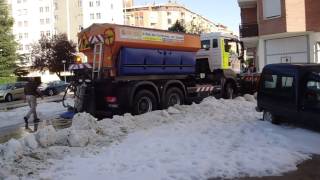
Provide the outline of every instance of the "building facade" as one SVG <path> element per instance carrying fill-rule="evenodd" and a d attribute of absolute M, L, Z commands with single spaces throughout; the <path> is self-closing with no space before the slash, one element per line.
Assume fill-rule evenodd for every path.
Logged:
<path fill-rule="evenodd" d="M 169 1 L 168 3 L 162 4 L 153 4 L 138 6 L 129 6 L 133 4 L 128 2 L 129 7 L 125 7 L 125 24 L 128 25 L 142 27 L 152 28 L 166 30 L 172 26 L 177 20 L 181 22 L 185 25 L 187 30 L 192 32 L 201 31 L 205 33 L 214 32 L 225 32 L 232 33 L 227 27 L 217 23 L 215 23 L 204 17 L 198 14 L 193 12 L 182 5 L 174 2 Z"/>
<path fill-rule="evenodd" d="M 49 37 L 58 33 L 66 33 L 69 39 L 77 43 L 77 33 L 83 28 L 89 27 L 93 23 L 110 23 L 123 24 L 124 20 L 123 7 L 123 1 L 103 0 L 10 0 L 8 1 L 14 21 L 13 32 L 19 45 L 18 52 L 20 54 L 30 54 L 32 43 L 35 43 L 44 35 Z"/>
<path fill-rule="evenodd" d="M 267 64 L 278 63 L 320 63 L 320 15 L 319 11 L 320 7 L 320 1 L 316 0 L 238 0 L 238 3 L 241 9 L 241 15 L 240 36 L 247 50 L 247 54 L 252 57 L 259 71 Z"/>

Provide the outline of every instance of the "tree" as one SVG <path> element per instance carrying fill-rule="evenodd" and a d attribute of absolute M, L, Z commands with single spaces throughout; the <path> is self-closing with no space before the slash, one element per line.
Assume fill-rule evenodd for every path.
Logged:
<path fill-rule="evenodd" d="M 0 77 L 6 77 L 11 76 L 16 65 L 15 64 L 16 59 L 17 61 L 17 57 L 16 50 L 17 44 L 12 33 L 12 27 L 14 22 L 12 17 L 9 16 L 8 6 L 5 2 L 5 0 L 0 0 Z"/>
<path fill-rule="evenodd" d="M 63 60 L 65 60 L 66 61 L 65 66 L 67 67 L 74 62 L 74 54 L 76 51 L 76 46 L 73 42 L 68 40 L 67 36 L 64 34 L 59 34 L 49 38 L 44 36 L 40 39 L 38 43 L 32 46 L 32 50 L 33 68 L 42 71 L 46 69 L 47 69 L 51 72 L 53 72 L 60 76 L 60 72 L 64 71 L 64 67 Z"/>
<path fill-rule="evenodd" d="M 207 31 L 206 27 L 204 27 L 204 23 L 202 23 L 201 19 L 198 17 L 194 17 L 191 22 L 187 25 L 187 29 L 186 27 L 188 33 L 197 34 L 199 35 Z"/>
<path fill-rule="evenodd" d="M 181 32 L 185 33 L 186 31 L 185 27 L 184 26 L 181 22 L 177 20 L 173 26 L 172 24 L 172 28 L 171 26 L 168 30 L 174 32 Z"/>

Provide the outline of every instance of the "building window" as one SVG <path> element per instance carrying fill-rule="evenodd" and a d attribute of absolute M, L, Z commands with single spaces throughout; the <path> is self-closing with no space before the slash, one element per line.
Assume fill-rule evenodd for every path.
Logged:
<path fill-rule="evenodd" d="M 27 39 L 28 39 L 28 33 L 24 33 L 24 38 Z"/>
<path fill-rule="evenodd" d="M 45 34 L 44 30 L 43 32 L 42 30 L 40 33 L 41 36 L 44 36 Z"/>
<path fill-rule="evenodd" d="M 78 6 L 81 7 L 82 7 L 82 0 L 78 0 Z"/>
<path fill-rule="evenodd" d="M 20 4 L 21 2 L 21 0 L 17 0 L 17 4 Z"/>
<path fill-rule="evenodd" d="M 172 24 L 172 20 L 170 19 L 168 19 L 168 24 L 171 25 Z"/>
<path fill-rule="evenodd" d="M 100 0 L 97 0 L 96 3 L 97 8 L 99 5 L 100 7 Z"/>
<path fill-rule="evenodd" d="M 49 7 L 45 7 L 45 11 L 48 12 L 49 12 Z"/>
<path fill-rule="evenodd" d="M 269 19 L 276 18 L 281 16 L 281 0 L 263 0 L 263 11 L 264 19 Z"/>
<path fill-rule="evenodd" d="M 28 27 L 28 21 L 24 21 L 24 27 Z"/>
<path fill-rule="evenodd" d="M 23 50 L 23 46 L 21 45 L 19 45 L 18 48 L 18 50 L 22 51 Z"/>
<path fill-rule="evenodd" d="M 23 37 L 23 34 L 21 33 L 19 33 L 19 39 L 20 41 Z"/>
<path fill-rule="evenodd" d="M 171 12 L 167 12 L 167 16 L 171 16 Z"/>
<path fill-rule="evenodd" d="M 48 18 L 46 18 L 46 24 L 49 24 L 50 23 L 50 19 Z"/>
<path fill-rule="evenodd" d="M 96 19 L 101 19 L 101 13 L 96 13 Z"/>
<path fill-rule="evenodd" d="M 46 36 L 49 37 L 50 37 L 51 34 L 50 31 L 46 31 Z"/>
<path fill-rule="evenodd" d="M 19 21 L 18 23 L 18 27 L 22 27 L 22 21 Z"/>
<path fill-rule="evenodd" d="M 90 1 L 89 3 L 89 7 L 93 7 L 93 1 Z"/>
<path fill-rule="evenodd" d="M 58 21 L 58 15 L 55 15 L 54 17 L 55 21 Z"/>
<path fill-rule="evenodd" d="M 25 48 L 28 52 L 30 49 L 30 45 L 26 45 Z"/>
<path fill-rule="evenodd" d="M 40 19 L 40 24 L 43 25 L 44 25 L 44 19 Z"/>
<path fill-rule="evenodd" d="M 110 7 L 112 11 L 114 8 L 114 6 L 112 2 Z"/>
<path fill-rule="evenodd" d="M 316 56 L 315 61 L 316 63 L 320 63 L 320 42 L 317 42 L 315 48 L 315 58 Z"/>
<path fill-rule="evenodd" d="M 54 10 L 58 10 L 58 3 L 56 1 L 54 4 Z"/>
<path fill-rule="evenodd" d="M 43 11 L 43 7 L 40 7 L 39 9 L 41 14 Z"/>
<path fill-rule="evenodd" d="M 94 14 L 92 12 L 90 15 L 90 19 L 94 19 Z"/>
<path fill-rule="evenodd" d="M 23 0 L 24 3 L 28 2 L 26 1 L 28 0 Z"/>

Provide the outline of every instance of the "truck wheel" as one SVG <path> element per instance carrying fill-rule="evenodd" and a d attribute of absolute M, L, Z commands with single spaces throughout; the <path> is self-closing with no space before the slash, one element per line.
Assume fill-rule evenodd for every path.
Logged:
<path fill-rule="evenodd" d="M 135 95 L 133 105 L 133 114 L 136 115 L 143 114 L 149 112 L 150 112 L 156 109 L 156 98 L 152 92 L 147 90 L 141 90 Z"/>
<path fill-rule="evenodd" d="M 167 91 L 165 95 L 164 106 L 165 109 L 171 106 L 173 106 L 177 104 L 181 105 L 184 104 L 184 96 L 182 91 L 178 88 L 174 87 L 175 88 L 171 88 L 168 90 Z"/>
<path fill-rule="evenodd" d="M 266 121 L 273 123 L 271 124 L 276 124 L 276 125 L 280 124 L 279 120 L 275 117 L 277 116 L 274 116 L 271 112 L 267 111 L 264 111 L 263 114 L 263 120 Z"/>
<path fill-rule="evenodd" d="M 224 90 L 224 98 L 227 99 L 233 99 L 235 95 L 235 91 L 234 84 L 230 82 L 228 82 L 225 87 Z"/>
<path fill-rule="evenodd" d="M 13 101 L 13 98 L 11 94 L 7 94 L 5 98 L 6 101 L 9 102 Z"/>

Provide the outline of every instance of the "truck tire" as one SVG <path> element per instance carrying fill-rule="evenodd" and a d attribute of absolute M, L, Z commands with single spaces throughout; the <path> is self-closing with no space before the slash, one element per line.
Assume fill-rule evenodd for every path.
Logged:
<path fill-rule="evenodd" d="M 156 102 L 156 98 L 154 94 L 151 91 L 147 90 L 141 90 L 139 91 L 138 91 L 134 98 L 133 103 L 132 113 L 135 115 L 143 114 L 151 111 L 156 110 L 157 103 Z"/>
<path fill-rule="evenodd" d="M 263 114 L 263 121 L 267 121 L 273 123 L 271 124 L 279 125 L 280 123 L 279 119 L 270 112 L 268 111 L 264 111 Z"/>
<path fill-rule="evenodd" d="M 177 104 L 181 105 L 184 104 L 184 95 L 182 91 L 178 88 L 177 87 L 173 87 L 173 88 L 168 89 L 165 95 L 164 99 L 164 103 L 163 105 L 164 109 L 166 109 Z"/>

